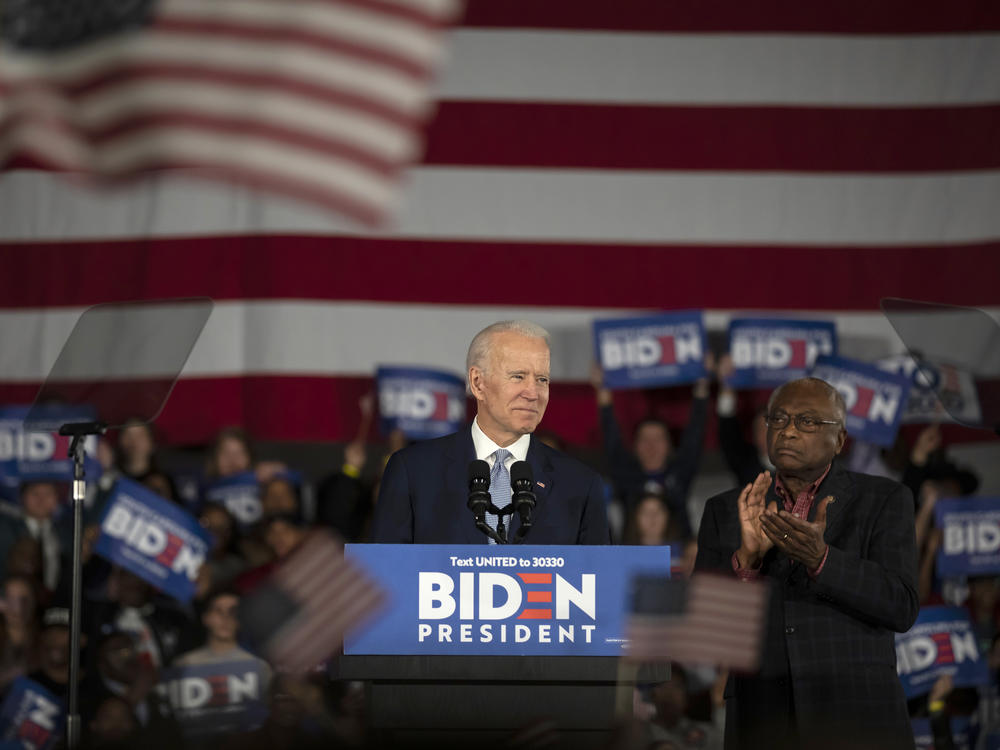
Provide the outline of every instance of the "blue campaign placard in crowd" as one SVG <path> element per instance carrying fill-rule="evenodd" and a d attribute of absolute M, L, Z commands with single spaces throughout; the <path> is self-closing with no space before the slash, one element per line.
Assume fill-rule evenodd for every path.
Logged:
<path fill-rule="evenodd" d="M 886 372 L 871 364 L 840 357 L 819 357 L 810 374 L 833 385 L 844 398 L 847 410 L 846 425 L 849 434 L 855 439 L 886 447 L 893 445 L 900 426 L 911 384 L 907 377 Z"/>
<path fill-rule="evenodd" d="M 407 438 L 419 440 L 438 437 L 455 432 L 465 424 L 467 411 L 465 381 L 453 373 L 425 368 L 380 366 L 377 370 L 376 377 L 381 431 L 385 436 L 397 429 L 402 430 Z"/>
<path fill-rule="evenodd" d="M 937 553 L 937 575 L 943 578 L 976 575 L 1000 575 L 1000 497 L 995 496 L 985 497 L 942 498 L 938 500 L 934 508 L 937 527 L 942 530 L 942 540 Z"/>
<path fill-rule="evenodd" d="M 348 544 L 345 554 L 364 568 L 389 595 L 383 616 L 345 638 L 345 654 L 562 655 L 621 656 L 624 648 L 630 584 L 635 575 L 669 575 L 670 555 L 668 547 L 423 545 Z"/>
<path fill-rule="evenodd" d="M 988 684 L 989 672 L 986 658 L 980 655 L 975 634 L 967 611 L 956 607 L 934 606 L 921 608 L 916 622 L 906 634 L 896 634 L 897 671 L 908 699 L 928 693 L 937 679 L 944 674 L 951 674 L 956 687 Z"/>
<path fill-rule="evenodd" d="M 73 477 L 73 463 L 68 454 L 70 439 L 55 432 L 24 431 L 24 420 L 31 407 L 24 405 L 0 407 L 0 497 L 16 503 L 19 484 L 23 481 L 71 481 Z M 86 407 L 64 406 L 49 406 L 45 413 L 55 421 L 65 423 L 89 421 L 94 418 L 93 410 Z M 88 436 L 84 442 L 84 465 L 87 482 L 97 481 L 101 474 L 101 467 L 96 457 L 97 447 L 97 436 Z"/>
<path fill-rule="evenodd" d="M 835 323 L 826 321 L 762 318 L 733 318 L 729 326 L 729 350 L 734 370 L 727 383 L 735 388 L 772 388 L 790 380 L 805 376 L 819 356 L 836 356 L 838 345 Z"/>
<path fill-rule="evenodd" d="M 206 558 L 213 538 L 190 513 L 135 482 L 122 478 L 117 481 L 101 518 L 99 536 L 94 550 L 108 560 L 125 568 L 174 598 L 186 602 L 192 598 L 199 569 Z"/>
<path fill-rule="evenodd" d="M 978 727 L 972 723 L 968 716 L 951 716 L 949 720 L 950 732 L 952 739 L 954 750 L 971 750 L 976 747 L 977 731 Z M 934 750 L 933 734 L 931 728 L 929 718 L 913 718 L 911 722 L 914 734 L 915 750 Z"/>
<path fill-rule="evenodd" d="M 259 727 L 267 717 L 267 675 L 260 660 L 240 660 L 209 664 L 171 667 L 161 671 L 158 690 L 168 701 L 183 734 L 188 739 L 202 738 L 214 735 L 226 735 Z"/>
<path fill-rule="evenodd" d="M 690 383 L 706 375 L 704 358 L 707 348 L 702 311 L 685 311 L 644 317 L 594 320 L 593 329 L 596 356 L 603 371 L 605 386 L 612 389 L 643 388 Z"/>
<path fill-rule="evenodd" d="M 234 516 L 241 530 L 245 530 L 260 520 L 262 513 L 262 508 L 259 483 L 255 473 L 251 471 L 236 474 L 216 480 L 208 486 L 204 494 L 206 502 L 222 505 Z"/>
<path fill-rule="evenodd" d="M 62 733 L 65 722 L 64 707 L 62 701 L 38 683 L 25 677 L 19 677 L 12 684 L 0 710 L 0 743 L 6 744 L 27 750 L 48 750 L 56 745 Z"/>
<path fill-rule="evenodd" d="M 901 354 L 878 360 L 875 364 L 881 369 L 909 377 L 912 383 L 902 419 L 903 423 L 924 423 L 956 420 L 970 424 L 978 424 L 982 417 L 975 380 L 971 374 L 948 365 L 924 362 L 919 365 L 909 354 Z"/>

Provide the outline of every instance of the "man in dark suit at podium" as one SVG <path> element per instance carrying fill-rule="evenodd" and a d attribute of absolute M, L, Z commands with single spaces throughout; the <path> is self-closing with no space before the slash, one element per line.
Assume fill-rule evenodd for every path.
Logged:
<path fill-rule="evenodd" d="M 507 517 L 509 541 L 527 544 L 606 544 L 610 541 L 606 516 L 603 487 L 597 474 L 577 461 L 545 445 L 532 434 L 543 417 L 549 396 L 550 370 L 549 335 L 542 327 L 528 321 L 505 321 L 492 324 L 474 337 L 467 356 L 468 386 L 479 407 L 472 425 L 451 435 L 413 445 L 394 454 L 385 469 L 374 516 L 372 541 L 379 543 L 484 544 L 493 542 L 478 528 L 468 507 L 470 463 L 479 458 L 490 466 L 490 492 L 494 506 L 502 510 L 512 502 L 510 466 L 524 460 L 532 469 L 532 489 L 536 499 L 531 527 L 521 538 L 517 513 Z M 498 517 L 488 513 L 485 521 L 495 532 Z"/>

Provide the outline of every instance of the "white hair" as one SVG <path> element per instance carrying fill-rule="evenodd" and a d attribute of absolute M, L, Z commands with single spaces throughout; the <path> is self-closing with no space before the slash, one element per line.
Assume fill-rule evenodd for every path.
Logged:
<path fill-rule="evenodd" d="M 550 347 L 550 335 L 543 327 L 528 320 L 511 320 L 493 323 L 476 334 L 469 346 L 466 363 L 466 373 L 473 367 L 485 371 L 491 354 L 494 336 L 499 333 L 510 332 L 533 338 L 539 338 L 543 339 L 547 347 Z"/>

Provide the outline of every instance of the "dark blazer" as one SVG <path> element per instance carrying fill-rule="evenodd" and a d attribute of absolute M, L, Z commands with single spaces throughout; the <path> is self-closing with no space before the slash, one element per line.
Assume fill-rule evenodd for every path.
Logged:
<path fill-rule="evenodd" d="M 467 509 L 469 463 L 476 458 L 470 428 L 466 427 L 458 432 L 441 438 L 417 443 L 393 454 L 386 467 L 374 513 L 371 541 L 380 543 L 487 544 L 487 537 L 476 528 L 471 511 Z M 602 483 L 598 475 L 581 463 L 545 445 L 532 434 L 526 459 L 533 471 L 537 503 L 533 514 L 533 525 L 521 544 L 606 544 L 610 542 Z M 514 541 L 519 524 L 515 513 L 508 537 Z"/>
<path fill-rule="evenodd" d="M 835 464 L 817 491 L 810 521 L 820 500 L 832 494 L 836 501 L 828 506 L 825 537 L 830 551 L 820 574 L 813 580 L 802 566 L 774 548 L 763 558 L 762 573 L 771 583 L 771 598 L 761 669 L 757 674 L 732 677 L 726 689 L 727 705 L 726 747 L 831 747 L 914 748 L 906 703 L 896 671 L 894 632 L 906 632 L 914 623 L 919 607 L 916 585 L 917 565 L 912 494 L 905 486 L 888 479 L 849 472 Z M 696 570 L 715 570 L 733 575 L 732 558 L 742 539 L 736 508 L 738 489 L 713 497 L 707 502 L 700 529 Z M 766 501 L 778 500 L 772 484 Z"/>

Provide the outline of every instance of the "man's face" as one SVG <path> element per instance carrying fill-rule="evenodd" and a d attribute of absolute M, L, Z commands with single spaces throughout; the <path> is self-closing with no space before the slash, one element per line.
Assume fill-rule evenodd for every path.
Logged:
<path fill-rule="evenodd" d="M 99 666 L 106 676 L 114 681 L 129 684 L 136 678 L 139 668 L 139 657 L 131 637 L 123 632 L 111 636 L 101 644 L 99 655 Z"/>
<path fill-rule="evenodd" d="M 643 471 L 650 472 L 655 472 L 664 468 L 671 451 L 671 443 L 669 433 L 663 425 L 654 422 L 650 422 L 640 426 L 635 435 L 634 448 L 637 458 Z"/>
<path fill-rule="evenodd" d="M 276 478 L 266 484 L 261 494 L 261 503 L 264 516 L 282 513 L 296 513 L 298 509 L 298 502 L 293 485 L 288 480 Z"/>
<path fill-rule="evenodd" d="M 550 357 L 548 347 L 543 338 L 529 337 L 510 331 L 494 334 L 489 361 L 484 370 L 474 366 L 469 370 L 470 389 L 479 404 L 477 417 L 480 428 L 498 445 L 505 446 L 514 442 L 522 435 L 533 432 L 543 417 L 549 396 Z"/>
<path fill-rule="evenodd" d="M 224 594 L 215 597 L 203 615 L 203 622 L 210 635 L 215 639 L 219 641 L 235 642 L 238 629 L 238 613 L 239 599 L 233 595 Z"/>
<path fill-rule="evenodd" d="M 277 519 L 270 522 L 265 528 L 265 542 L 278 559 L 282 559 L 292 552 L 304 537 L 304 531 L 298 527 L 284 520 Z"/>
<path fill-rule="evenodd" d="M 127 459 L 139 458 L 145 459 L 152 455 L 155 449 L 149 427 L 139 424 L 132 424 L 122 429 L 119 436 L 119 448 Z"/>
<path fill-rule="evenodd" d="M 821 472 L 843 448 L 846 432 L 843 426 L 843 415 L 839 414 L 835 403 L 822 387 L 805 383 L 796 383 L 784 387 L 772 403 L 769 412 L 772 416 L 784 413 L 790 417 L 789 423 L 782 429 L 769 428 L 767 434 L 767 444 L 769 459 L 779 472 L 796 476 L 805 476 Z M 801 415 L 808 415 L 820 420 L 838 420 L 840 424 L 820 424 L 815 432 L 802 432 L 794 425 L 794 418 Z"/>
<path fill-rule="evenodd" d="M 29 517 L 37 519 L 51 519 L 59 507 L 59 495 L 55 485 L 48 482 L 40 482 L 26 486 L 22 492 L 22 504 L 25 512 Z"/>
<path fill-rule="evenodd" d="M 238 439 L 229 437 L 222 440 L 219 445 L 216 460 L 216 469 L 219 476 L 224 477 L 247 471 L 251 469 L 250 457 L 244 444 Z"/>
<path fill-rule="evenodd" d="M 69 629 L 65 627 L 54 626 L 44 629 L 39 638 L 39 659 L 42 670 L 57 683 L 64 684 L 68 681 L 68 674 L 70 639 Z"/>

